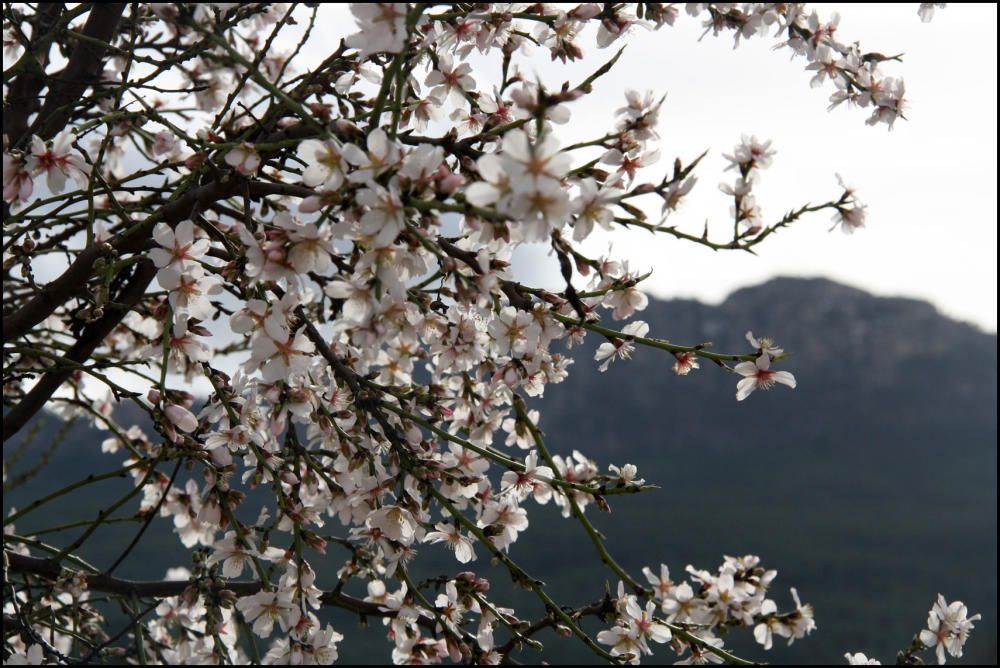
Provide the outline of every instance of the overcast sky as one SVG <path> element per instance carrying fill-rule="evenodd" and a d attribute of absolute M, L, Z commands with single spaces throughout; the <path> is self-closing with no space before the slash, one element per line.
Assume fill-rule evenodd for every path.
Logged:
<path fill-rule="evenodd" d="M 828 231 L 832 223 L 826 211 L 807 218 L 761 244 L 757 258 L 744 253 L 712 251 L 662 235 L 656 237 L 641 231 L 619 231 L 613 235 L 615 255 L 631 258 L 633 268 L 655 270 L 644 289 L 658 297 L 685 296 L 717 303 L 733 290 L 777 275 L 824 276 L 879 294 L 925 298 L 948 315 L 996 331 L 997 316 L 996 5 L 950 5 L 926 25 L 919 20 L 916 5 L 815 5 L 823 18 L 839 10 L 842 16 L 838 33 L 842 42 L 860 41 L 863 52 L 904 53 L 903 63 L 884 63 L 886 73 L 905 78 L 909 103 L 908 120 L 897 122 L 893 131 L 865 125 L 866 110 L 844 107 L 827 112 L 831 85 L 812 90 L 802 57 L 791 61 L 789 50 L 773 51 L 775 38 L 753 38 L 734 51 L 731 34 L 701 39 L 701 23 L 682 12 L 675 26 L 652 32 L 635 31 L 627 37 L 628 46 L 613 72 L 595 85 L 595 94 L 572 105 L 572 122 L 558 131 L 569 142 L 596 137 L 609 130 L 627 87 L 667 94 L 660 125 L 663 161 L 650 169 L 649 178 L 658 178 L 677 155 L 687 161 L 709 148 L 710 153 L 697 170 L 700 182 L 672 222 L 699 234 L 707 218 L 721 239 L 731 229 L 730 200 L 717 190 L 719 181 L 732 178 L 723 159 L 744 132 L 773 140 L 777 155 L 756 190 L 765 220 L 772 221 L 798 205 L 826 201 L 839 195 L 835 173 L 854 186 L 868 207 L 868 228 L 850 236 Z M 588 47 L 584 64 L 552 63 L 542 49 L 520 63 L 524 71 L 536 70 L 542 81 L 555 86 L 565 80 L 575 84 L 613 53 L 620 42 L 602 51 Z M 321 41 L 312 45 L 306 58 L 316 57 L 354 27 L 344 6 L 323 6 L 328 15 Z M 530 270 L 535 283 L 557 282 L 555 266 L 542 249 L 521 254 L 518 271 Z M 497 64 L 485 71 L 478 60 L 474 74 L 480 84 L 497 79 Z M 608 237 L 587 246 L 594 253 L 607 248 Z"/>

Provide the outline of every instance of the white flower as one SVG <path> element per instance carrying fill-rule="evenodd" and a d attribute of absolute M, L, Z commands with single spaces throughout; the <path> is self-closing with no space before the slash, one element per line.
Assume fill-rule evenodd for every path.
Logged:
<path fill-rule="evenodd" d="M 696 353 L 689 351 L 681 353 L 674 353 L 676 361 L 671 369 L 678 375 L 687 375 L 691 370 L 700 368 L 697 359 Z"/>
<path fill-rule="evenodd" d="M 259 557 L 260 553 L 252 547 L 245 548 L 235 531 L 228 531 L 224 538 L 214 543 L 212 547 L 215 551 L 206 561 L 206 565 L 210 566 L 223 561 L 222 574 L 228 578 L 238 578 L 242 573 L 244 568 L 251 565 L 254 557 Z M 253 545 L 248 538 L 244 538 L 248 544 Z"/>
<path fill-rule="evenodd" d="M 922 644 L 928 648 L 936 648 L 936 655 L 938 663 L 942 665 L 946 662 L 945 652 L 956 658 L 962 658 L 962 650 L 970 632 L 974 627 L 972 622 L 981 619 L 981 615 L 977 614 L 967 618 L 968 608 L 960 601 L 955 601 L 949 604 L 940 593 L 928 616 L 928 628 L 920 632 L 919 639 Z"/>
<path fill-rule="evenodd" d="M 196 430 L 198 426 L 198 421 L 194 414 L 182 406 L 175 404 L 171 404 L 164 407 L 164 412 L 172 424 L 182 431 L 190 433 Z"/>
<path fill-rule="evenodd" d="M 307 166 L 302 175 L 303 184 L 309 187 L 321 186 L 328 190 L 336 190 L 343 184 L 348 167 L 343 154 L 343 148 L 340 143 L 332 139 L 322 140 L 310 139 L 302 142 L 298 149 L 298 155 Z"/>
<path fill-rule="evenodd" d="M 541 139 L 532 142 L 524 130 L 516 129 L 509 132 L 503 139 L 503 154 L 512 189 L 518 194 L 553 191 L 560 188 L 561 181 L 567 174 L 571 165 L 570 155 L 560 151 L 558 142 L 550 132 Z"/>
<path fill-rule="evenodd" d="M 252 346 L 251 357 L 247 364 L 249 370 L 261 368 L 263 380 L 269 384 L 280 380 L 286 380 L 290 374 L 302 372 L 309 365 L 309 355 L 315 351 L 315 345 L 307 338 L 303 327 L 289 340 L 276 340 L 267 335 L 255 338 Z"/>
<path fill-rule="evenodd" d="M 449 94 L 452 103 L 456 106 L 462 106 L 465 102 L 465 92 L 474 90 L 476 85 L 475 79 L 471 75 L 471 65 L 463 62 L 456 66 L 449 55 L 441 54 L 438 58 L 437 68 L 431 71 L 425 79 L 425 85 L 432 87 L 431 93 L 440 95 Z"/>
<path fill-rule="evenodd" d="M 207 296 L 222 293 L 222 279 L 215 275 L 203 275 L 200 266 L 196 270 L 184 275 L 170 272 L 160 279 L 161 286 L 170 291 L 169 301 L 175 312 L 175 316 L 184 316 L 203 321 L 209 319 L 215 312 L 215 307 Z"/>
<path fill-rule="evenodd" d="M 389 138 L 385 131 L 381 128 L 377 128 L 368 134 L 366 141 L 367 152 L 362 150 L 354 144 L 346 144 L 342 150 L 343 157 L 352 165 L 359 168 L 347 177 L 353 182 L 365 183 L 370 181 L 390 168 L 395 167 L 400 159 L 401 152 L 397 143 Z"/>
<path fill-rule="evenodd" d="M 752 347 L 760 353 L 766 353 L 772 357 L 776 357 L 780 355 L 784 352 L 782 348 L 776 346 L 770 338 L 762 337 L 759 339 L 753 336 L 752 331 L 748 330 L 745 337 Z"/>
<path fill-rule="evenodd" d="M 606 371 L 611 362 L 617 359 L 629 359 L 634 348 L 634 343 L 628 339 L 613 338 L 609 341 L 601 344 L 595 354 L 595 361 L 605 360 L 599 368 L 601 372 Z M 622 329 L 622 334 L 637 337 L 644 337 L 649 331 L 649 325 L 642 321 L 634 321 Z"/>
<path fill-rule="evenodd" d="M 847 660 L 849 665 L 882 665 L 881 662 L 873 658 L 869 659 L 865 654 L 859 652 L 854 654 L 848 653 L 844 655 Z"/>
<path fill-rule="evenodd" d="M 236 171 L 245 176 L 249 176 L 254 174 L 259 166 L 261 161 L 259 155 L 252 144 L 244 142 L 239 146 L 230 150 L 225 157 L 225 162 L 236 169 Z"/>
<path fill-rule="evenodd" d="M 358 203 L 368 207 L 367 211 L 361 216 L 360 227 L 362 234 L 374 237 L 373 243 L 376 248 L 388 247 L 406 227 L 406 221 L 405 208 L 399 196 L 391 186 L 387 189 L 379 185 L 373 183 L 359 192 L 356 197 Z"/>
<path fill-rule="evenodd" d="M 245 596 L 237 601 L 236 608 L 242 612 L 248 623 L 253 622 L 253 630 L 259 637 L 267 637 L 272 633 L 274 622 L 278 621 L 284 632 L 295 626 L 301 616 L 301 611 L 299 607 L 292 599 L 292 592 L 287 589 L 277 591 L 262 591 L 250 596 Z"/>
<path fill-rule="evenodd" d="M 510 470 L 504 473 L 502 479 L 502 488 L 505 492 L 509 491 L 513 492 L 518 501 L 523 501 L 529 496 L 533 495 L 537 503 L 546 504 L 552 496 L 553 492 L 550 482 L 556 477 L 549 466 L 537 466 L 538 455 L 537 451 L 531 451 L 525 459 L 525 469 L 521 471 Z"/>
<path fill-rule="evenodd" d="M 449 548 L 453 550 L 458 561 L 463 564 L 476 559 L 472 541 L 467 537 L 462 535 L 461 531 L 454 524 L 444 523 L 437 523 L 435 527 L 437 531 L 427 533 L 423 541 L 431 543 L 446 542 Z"/>
<path fill-rule="evenodd" d="M 346 38 L 346 45 L 358 49 L 362 60 L 370 54 L 382 52 L 399 53 L 405 45 L 407 36 L 406 25 L 406 15 L 409 6 L 405 3 L 351 3 L 350 8 L 361 31 Z"/>
<path fill-rule="evenodd" d="M 753 362 L 742 362 L 735 367 L 734 371 L 745 377 L 737 383 L 737 400 L 742 401 L 756 389 L 768 389 L 775 383 L 782 383 L 794 389 L 796 385 L 796 380 L 790 372 L 784 371 L 774 371 L 769 369 L 770 357 L 766 354 L 762 354 Z"/>
<path fill-rule="evenodd" d="M 28 201 L 33 191 L 33 180 L 24 158 L 4 151 L 2 166 L 3 200 L 11 204 L 16 200 L 24 203 Z"/>
<path fill-rule="evenodd" d="M 45 661 L 43 645 L 33 644 L 24 653 L 14 652 L 4 661 L 4 665 L 51 665 Z"/>
<path fill-rule="evenodd" d="M 603 630 L 598 633 L 597 638 L 598 642 L 611 646 L 610 653 L 614 656 L 632 655 L 630 663 L 634 665 L 638 665 L 640 656 L 642 653 L 641 641 L 634 633 L 632 629 L 621 625 L 616 625 L 610 629 Z"/>
<path fill-rule="evenodd" d="M 366 527 L 380 530 L 384 536 L 405 546 L 409 546 L 414 542 L 417 523 L 412 514 L 404 508 L 394 505 L 388 505 L 370 513 L 365 522 Z"/>
<path fill-rule="evenodd" d="M 64 190 L 66 177 L 73 177 L 80 186 L 85 185 L 90 175 L 90 167 L 80 156 L 72 154 L 72 145 L 76 140 L 76 135 L 68 128 L 61 132 L 53 139 L 51 148 L 46 148 L 45 143 L 36 135 L 32 137 L 31 149 L 26 162 L 27 169 L 36 175 L 42 172 L 46 173 L 48 189 L 53 193 L 58 194 Z"/>
<path fill-rule="evenodd" d="M 504 549 L 517 540 L 518 533 L 527 529 L 529 523 L 526 511 L 517 505 L 516 499 L 509 497 L 497 502 L 488 500 L 484 505 L 482 514 L 477 523 L 479 527 L 490 527 L 499 533 L 492 536 L 492 540 L 498 548 Z"/>
<path fill-rule="evenodd" d="M 590 235 L 595 223 L 605 230 L 610 230 L 614 217 L 614 213 L 611 207 L 618 199 L 622 193 L 612 186 L 617 183 L 617 179 L 610 179 L 602 186 L 598 186 L 596 181 L 590 177 L 579 181 L 580 194 L 574 201 L 574 213 L 576 217 L 573 224 L 574 234 L 574 240 L 581 241 Z"/>
<path fill-rule="evenodd" d="M 197 262 L 210 248 L 210 240 L 203 238 L 195 240 L 196 227 L 192 221 L 185 219 L 172 228 L 166 223 L 158 223 L 153 229 L 152 236 L 160 247 L 149 250 L 149 256 L 159 270 L 157 277 L 161 285 L 166 281 L 174 283 L 179 275 L 200 267 Z M 176 276 L 170 278 L 171 273 Z"/>
<path fill-rule="evenodd" d="M 760 142 L 756 136 L 748 137 L 744 135 L 740 144 L 736 146 L 733 155 L 723 155 L 731 163 L 726 169 L 736 169 L 737 171 L 748 170 L 747 178 L 751 180 L 755 178 L 761 169 L 766 169 L 772 163 L 775 152 L 771 147 L 771 141 Z"/>

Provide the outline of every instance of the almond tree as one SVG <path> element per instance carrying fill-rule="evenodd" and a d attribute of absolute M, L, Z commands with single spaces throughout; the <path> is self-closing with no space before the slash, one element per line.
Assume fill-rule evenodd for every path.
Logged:
<path fill-rule="evenodd" d="M 682 230 L 673 212 L 694 187 L 700 156 L 678 157 L 649 182 L 638 171 L 657 168 L 659 93 L 626 91 L 611 132 L 567 147 L 556 126 L 571 119 L 575 102 L 612 71 L 629 33 L 696 19 L 712 35 L 767 39 L 802 59 L 832 100 L 859 108 L 870 124 L 891 126 L 906 113 L 903 81 L 882 73 L 883 57 L 841 40 L 832 21 L 798 4 L 690 4 L 682 11 L 667 4 L 502 5 L 377 3 L 352 5 L 357 31 L 330 47 L 318 67 L 301 69 L 296 56 L 323 35 L 322 8 L 315 3 L 4 5 L 3 303 L 4 446 L 45 408 L 67 419 L 84 417 L 109 434 L 101 449 L 122 466 L 53 491 L 36 477 L 37 499 L 4 520 L 4 657 L 10 664 L 121 661 L 148 663 L 332 663 L 342 634 L 316 616 L 324 605 L 384 620 L 394 662 L 510 662 L 545 629 L 575 636 L 603 661 L 635 663 L 655 650 L 673 651 L 681 662 L 748 662 L 725 649 L 722 634 L 746 626 L 766 651 L 776 635 L 792 642 L 816 629 L 812 609 L 791 590 L 794 607 L 781 612 L 769 592 L 776 574 L 753 556 L 726 559 L 714 573 L 688 567 L 688 580 L 673 581 L 666 565 L 637 577 L 620 567 L 585 511 L 608 508 L 613 496 L 650 490 L 631 464 L 601 466 L 579 451 L 566 458 L 550 452 L 530 400 L 569 375 L 568 349 L 588 335 L 604 339 L 596 354 L 602 370 L 640 345 L 660 349 L 680 376 L 707 365 L 735 374 L 739 400 L 776 382 L 796 387 L 779 347 L 748 332 L 749 349 L 727 352 L 655 338 L 636 316 L 648 303 L 626 258 L 587 255 L 580 244 L 597 229 L 639 228 L 721 251 L 750 251 L 780 230 L 823 211 L 848 233 L 865 225 L 865 207 L 843 182 L 826 203 L 801 205 L 777 219 L 766 217 L 753 189 L 774 157 L 770 142 L 746 136 L 733 149 L 722 189 L 732 203 L 731 235 Z M 581 525 L 617 589 L 593 592 L 593 605 L 565 608 L 516 559 L 532 505 L 551 502 Z M 88 484 L 123 474 L 132 477 L 134 488 L 90 519 L 27 537 L 17 532 L 17 520 Z M 192 561 L 140 582 L 114 576 L 153 522 L 169 521 Z M 925 648 L 959 657 L 975 616 L 941 597 L 902 660 L 913 661 Z M 558 260 L 565 288 L 549 291 L 520 281 L 510 266 L 514 247 L 544 242 Z M 488 581 L 469 570 L 478 559 L 491 559 L 539 600 L 536 609 L 516 612 L 492 597 Z M 529 45 L 563 62 L 598 56 L 591 74 L 578 82 L 543 82 L 527 76 Z M 135 521 L 135 535 L 112 564 L 88 564 L 78 553 L 99 526 Z M 459 564 L 453 575 L 418 582 L 409 574 L 417 545 L 445 542 Z M 112 408 L 128 401 L 147 415 L 155 433 L 117 422 Z M 320 577 L 310 563 L 332 543 L 345 555 L 338 572 Z M 252 488 L 269 490 L 271 502 L 256 516 L 244 501 Z M 133 618 L 123 630 L 104 623 L 110 601 Z M 196 378 L 207 379 L 212 391 L 202 402 L 184 389 Z M 497 80 L 469 63 L 483 57 L 496 59 Z M 592 638 L 580 624 L 593 615 L 607 627 Z M 58 276 L 36 281 L 39 268 L 54 266 Z"/>

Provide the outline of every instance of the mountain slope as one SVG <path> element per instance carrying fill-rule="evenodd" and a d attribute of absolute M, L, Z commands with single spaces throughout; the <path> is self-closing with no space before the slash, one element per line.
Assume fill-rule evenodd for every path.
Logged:
<path fill-rule="evenodd" d="M 566 456 L 577 448 L 602 464 L 637 463 L 640 475 L 661 489 L 632 497 L 613 497 L 611 515 L 587 510 L 621 564 L 637 575 L 643 565 L 668 564 L 676 581 L 683 577 L 685 564 L 713 569 L 725 554 L 755 553 L 779 573 L 772 595 L 782 609 L 790 606 L 789 585 L 815 606 L 818 632 L 788 648 L 779 646 L 766 655 L 743 633 L 726 639 L 746 655 L 779 663 L 842 663 L 844 651 L 862 651 L 888 664 L 926 622 L 926 613 L 939 592 L 983 615 L 959 663 L 996 663 L 996 371 L 996 336 L 945 318 L 924 302 L 876 297 L 826 280 L 779 279 L 736 292 L 717 308 L 686 300 L 654 302 L 636 318 L 649 322 L 652 335 L 685 344 L 713 341 L 713 349 L 728 352 L 749 350 L 744 331 L 773 336 L 790 356 L 774 366 L 794 372 L 799 387 L 754 392 L 745 402 L 735 401 L 737 376 L 705 363 L 685 378 L 674 375 L 670 354 L 640 347 L 629 361 L 617 361 L 602 375 L 593 359 L 598 337 L 571 351 L 577 360 L 566 383 L 549 387 L 538 405 L 550 449 Z M 613 581 L 580 527 L 550 507 L 529 506 L 532 526 L 512 548 L 512 557 L 550 585 L 558 601 L 568 604 L 588 603 Z M 28 487 L 4 495 L 4 510 L 77 479 L 81 470 L 97 472 L 115 468 L 121 458 L 98 454 L 103 435 L 76 424 L 44 474 Z M 42 517 L 17 521 L 19 532 L 87 517 L 131 487 L 127 480 L 113 480 L 81 489 Z M 120 572 L 125 577 L 153 577 L 185 554 L 166 523 L 156 522 Z M 353 640 L 341 644 L 342 661 L 380 663 L 390 658 L 378 623 L 361 634 L 350 617 L 336 616 L 338 628 Z M 86 556 L 99 564 L 110 564 L 137 529 L 130 524 L 104 528 Z M 464 570 L 437 546 L 425 546 L 421 577 Z M 547 636 L 545 658 L 554 662 L 589 661 L 576 643 Z M 491 576 L 499 601 L 509 579 L 490 566 L 482 550 L 472 569 Z M 35 444 L 48 443 L 59 426 L 51 418 L 42 422 Z M 318 564 L 321 580 L 338 568 L 342 554 L 331 553 L 328 564 Z M 518 592 L 525 617 L 540 612 L 533 598 Z M 26 469 L 41 448 L 34 445 L 10 473 Z M 661 650 L 652 662 L 670 663 L 673 655 Z"/>

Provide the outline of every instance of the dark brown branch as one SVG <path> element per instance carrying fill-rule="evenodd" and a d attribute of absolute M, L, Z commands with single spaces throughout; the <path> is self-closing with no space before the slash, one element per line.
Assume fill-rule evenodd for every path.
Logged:
<path fill-rule="evenodd" d="M 113 253 L 121 254 L 141 251 L 151 237 L 152 230 L 156 223 L 163 222 L 173 225 L 189 217 L 196 208 L 202 210 L 208 208 L 212 203 L 239 194 L 241 180 L 233 177 L 223 178 L 193 189 L 181 197 L 163 206 L 130 234 L 117 236 L 110 245 L 94 244 L 81 251 L 69 268 L 60 276 L 44 286 L 32 299 L 3 317 L 3 343 L 17 339 L 46 318 L 68 299 L 82 290 L 91 276 L 94 264 L 100 257 Z M 274 143 L 289 139 L 298 139 L 314 135 L 304 125 L 300 124 L 276 132 L 264 139 L 264 143 Z M 292 185 L 262 183 L 253 186 L 262 194 L 291 194 Z M 276 152 L 262 152 L 262 157 L 273 156 Z"/>
<path fill-rule="evenodd" d="M 33 25 L 34 32 L 30 44 L 25 45 L 25 69 L 13 79 L 4 101 L 3 132 L 7 136 L 12 147 L 17 146 L 26 134 L 28 116 L 39 108 L 39 95 L 45 83 L 45 68 L 48 62 L 48 56 L 52 41 L 52 35 L 63 7 L 63 3 L 40 3 L 37 12 L 37 22 Z"/>
<path fill-rule="evenodd" d="M 90 40 L 78 40 L 67 65 L 51 87 L 40 112 L 32 127 L 38 135 L 45 139 L 51 138 L 66 125 L 72 114 L 72 109 L 88 87 L 97 82 L 102 71 L 107 47 L 99 45 Z M 108 44 L 115 36 L 126 3 L 95 3 L 91 9 L 82 33 L 87 37 Z"/>
<path fill-rule="evenodd" d="M 190 587 L 197 586 L 197 580 L 169 581 L 139 581 L 123 579 L 101 574 L 84 574 L 88 590 L 118 595 L 157 598 L 179 596 Z M 56 581 L 65 570 L 53 560 L 5 552 L 5 558 L 9 560 L 8 572 L 39 576 Z M 338 592 L 324 592 L 320 597 L 323 605 L 345 609 L 361 615 L 377 617 L 395 617 L 397 612 L 383 609 L 380 605 Z M 230 581 L 213 589 L 233 591 L 237 596 L 246 596 L 255 594 L 262 590 L 262 583 L 258 581 Z M 434 625 L 432 620 L 420 619 L 422 625 Z"/>
<path fill-rule="evenodd" d="M 4 416 L 3 425 L 3 439 L 4 443 L 21 429 L 45 404 L 56 390 L 73 372 L 78 365 L 84 363 L 131 309 L 142 297 L 156 273 L 156 269 L 152 262 L 148 259 L 141 262 L 129 282 L 114 299 L 118 307 L 108 308 L 106 314 L 87 327 L 77 341 L 61 360 L 70 363 L 66 364 L 58 363 L 39 380 L 23 399 Z"/>

